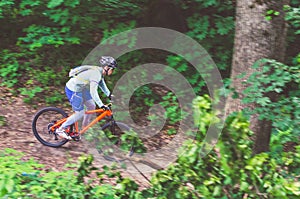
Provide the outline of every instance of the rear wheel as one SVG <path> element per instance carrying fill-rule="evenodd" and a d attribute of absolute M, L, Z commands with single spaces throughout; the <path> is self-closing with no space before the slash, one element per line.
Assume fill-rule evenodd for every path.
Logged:
<path fill-rule="evenodd" d="M 58 121 L 64 118 L 68 117 L 68 115 L 62 109 L 53 107 L 47 107 L 37 112 L 33 119 L 32 126 L 32 128 L 34 135 L 38 140 L 40 142 L 44 145 L 51 147 L 59 147 L 67 143 L 68 141 L 67 139 L 61 138 L 56 134 L 56 129 L 51 131 L 51 127 Z M 71 128 L 73 128 L 72 125 Z"/>

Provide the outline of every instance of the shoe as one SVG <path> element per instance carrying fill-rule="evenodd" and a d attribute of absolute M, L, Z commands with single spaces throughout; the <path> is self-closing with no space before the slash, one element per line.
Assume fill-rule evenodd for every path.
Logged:
<path fill-rule="evenodd" d="M 62 128 L 58 128 L 56 131 L 56 133 L 60 138 L 64 138 L 69 140 L 73 139 L 64 131 L 66 130 Z"/>
<path fill-rule="evenodd" d="M 70 133 L 70 137 L 75 141 L 80 141 L 81 139 L 81 137 L 80 133 L 74 132 L 75 133 Z"/>

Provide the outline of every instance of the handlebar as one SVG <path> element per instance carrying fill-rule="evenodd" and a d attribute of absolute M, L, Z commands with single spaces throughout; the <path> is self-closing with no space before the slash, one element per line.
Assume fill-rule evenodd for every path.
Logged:
<path fill-rule="evenodd" d="M 110 103 L 106 104 L 107 107 L 111 107 L 112 105 L 111 101 Z"/>
<path fill-rule="evenodd" d="M 98 109 L 85 111 L 85 114 L 91 114 L 98 113 L 99 114 L 104 112 L 105 110 L 100 108 Z M 111 110 L 112 103 L 109 103 L 104 106 L 106 106 L 110 109 L 107 110 Z"/>

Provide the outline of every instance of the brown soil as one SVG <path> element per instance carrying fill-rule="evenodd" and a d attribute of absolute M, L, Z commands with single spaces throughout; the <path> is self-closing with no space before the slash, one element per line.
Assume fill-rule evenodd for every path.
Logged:
<path fill-rule="evenodd" d="M 79 163 L 78 158 L 92 152 L 91 151 L 88 145 L 85 141 L 75 142 L 70 142 L 59 148 L 48 147 L 41 144 L 34 136 L 31 127 L 32 120 L 35 114 L 40 108 L 45 107 L 45 105 L 40 104 L 36 104 L 34 109 L 32 105 L 28 105 L 23 102 L 22 98 L 14 96 L 7 88 L 0 88 L 0 149 L 11 148 L 24 153 L 24 161 L 33 158 L 40 163 L 45 165 L 44 170 L 60 171 L 64 170 L 67 163 Z M 122 171 L 124 176 L 132 178 L 143 187 L 145 187 L 149 185 L 142 176 L 138 174 L 132 175 L 133 174 L 124 170 Z M 103 165 L 111 164 L 112 163 L 101 159 L 95 159 L 94 164 L 97 168 L 101 169 Z"/>
<path fill-rule="evenodd" d="M 86 153 L 87 149 L 83 148 L 78 144 L 69 143 L 64 146 L 60 148 L 56 148 L 46 147 L 41 144 L 34 136 L 31 129 L 31 125 L 32 119 L 37 110 L 39 106 L 35 109 L 23 103 L 23 100 L 12 95 L 8 90 L 1 88 L 0 93 L 0 116 L 2 116 L 0 128 L 0 143 L 1 149 L 7 148 L 11 148 L 24 153 L 24 158 L 28 159 L 32 157 L 36 160 L 45 165 L 47 169 L 50 169 L 58 171 L 62 170 L 63 166 L 67 163 L 71 161 L 76 161 L 78 157 Z"/>

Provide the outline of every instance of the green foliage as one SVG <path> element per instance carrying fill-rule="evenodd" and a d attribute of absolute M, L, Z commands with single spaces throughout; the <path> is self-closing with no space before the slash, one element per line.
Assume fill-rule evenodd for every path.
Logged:
<path fill-rule="evenodd" d="M 26 162 L 20 161 L 22 154 L 11 149 L 6 149 L 0 152 L 0 198 L 4 198 L 8 196 L 12 196 L 12 198 L 17 198 L 20 193 L 17 193 L 18 191 L 24 189 L 31 187 L 22 184 L 27 182 L 27 178 L 35 178 L 40 173 L 37 169 L 43 167 L 32 159 Z M 29 177 L 25 176 L 29 173 Z M 24 196 L 27 195 L 23 192 Z"/>
<path fill-rule="evenodd" d="M 53 91 L 47 88 L 50 82 L 58 86 L 63 86 L 67 78 L 65 71 L 71 67 L 80 64 L 89 51 L 103 40 L 117 33 L 139 26 L 149 1 L 137 1 L 133 0 L 124 2 L 119 0 L 91 1 L 71 0 L 61 1 L 26 0 L 18 1 L 8 0 L 10 1 L 0 1 L 0 15 L 2 36 L 1 36 L 2 45 L 10 50 L 4 50 L 0 57 L 1 62 L 0 71 L 2 83 L 7 86 L 27 87 L 23 85 L 26 81 L 38 79 L 33 86 L 39 86 L 47 92 Z M 225 77 L 229 74 L 232 52 L 234 29 L 234 13 L 235 1 L 203 0 L 195 1 L 174 1 L 182 12 L 188 29 L 186 33 L 201 44 L 210 54 Z M 197 94 L 205 92 L 205 83 L 198 72 L 193 71 L 189 65 L 175 56 L 170 56 L 166 62 L 184 74 L 195 89 Z M 118 72 L 121 74 L 130 69 L 132 65 L 141 62 L 139 52 L 131 55 L 122 56 L 122 69 Z M 297 31 L 299 27 L 299 8 L 286 6 L 286 19 Z M 118 45 L 126 45 L 131 48 L 135 43 L 135 39 L 130 40 L 126 38 L 114 42 Z M 37 70 L 33 77 L 30 72 L 28 77 L 24 69 L 24 63 L 26 68 Z M 117 74 L 108 82 L 109 87 L 121 76 Z M 269 11 L 269 15 L 276 15 L 277 11 Z M 153 102 L 149 97 L 147 102 L 149 106 Z M 297 43 L 296 38 L 292 37 L 291 42 Z M 56 98 L 49 102 L 60 102 Z M 47 95 L 55 96 L 55 93 L 47 93 Z M 53 74 L 57 75 L 53 81 Z M 11 58 L 5 60 L 7 56 Z"/>
<path fill-rule="evenodd" d="M 80 44 L 80 39 L 76 37 L 73 37 L 67 34 L 66 36 L 66 31 L 70 31 L 70 28 L 65 27 L 59 28 L 55 28 L 42 26 L 34 24 L 23 30 L 27 33 L 26 37 L 20 37 L 19 40 L 18 45 L 28 48 L 30 50 L 34 50 L 40 48 L 44 48 L 48 45 L 51 45 L 57 48 L 58 47 L 64 45 L 65 43 L 72 44 Z"/>
<path fill-rule="evenodd" d="M 139 153 L 143 153 L 146 152 L 146 149 L 143 142 L 142 141 L 139 137 L 137 133 L 132 130 L 128 131 L 122 135 L 121 136 L 121 145 L 118 147 L 124 151 L 128 151 L 130 150 L 133 145 L 135 149 L 135 152 Z"/>
<path fill-rule="evenodd" d="M 92 166 L 93 158 L 93 156 L 91 155 L 88 156 L 83 158 L 81 158 L 80 166 L 79 164 L 78 171 L 77 182 L 82 183 L 84 183 L 84 177 L 89 175 L 93 170 L 96 170 L 96 168 Z"/>
<path fill-rule="evenodd" d="M 205 135 L 205 134 L 207 130 L 208 126 L 213 119 L 214 117 L 212 112 L 211 111 L 211 101 L 208 95 L 203 95 L 205 96 L 198 96 L 193 102 L 194 120 L 194 124 L 198 127 L 201 134 L 201 135 Z M 200 138 L 203 139 L 204 137 L 204 136 Z"/>
<path fill-rule="evenodd" d="M 60 5 L 65 1 L 62 0 L 52 0 L 48 2 L 47 7 L 51 9 L 56 7 Z M 76 2 L 75 4 L 80 2 L 78 1 L 73 1 Z"/>
<path fill-rule="evenodd" d="M 297 44 L 299 43 L 300 39 L 299 35 L 300 33 L 300 18 L 299 1 L 294 1 L 292 0 L 289 7 L 288 5 L 284 6 L 285 15 L 285 19 L 288 24 L 287 38 L 288 44 L 287 50 L 286 53 L 287 60 L 286 64 L 291 65 L 295 65 L 300 63 L 298 60 L 297 62 L 297 56 L 299 59 L 299 48 Z"/>
<path fill-rule="evenodd" d="M 285 146 L 289 145 L 293 146 L 293 144 L 296 144 L 299 139 L 299 138 L 298 134 L 294 133 L 292 128 L 290 128 L 285 131 L 277 130 L 274 133 L 273 131 L 273 136 L 271 137 L 270 146 L 271 147 L 270 151 L 273 153 L 282 153 L 284 150 Z"/>
<path fill-rule="evenodd" d="M 285 131 L 291 128 L 295 131 L 299 128 L 300 114 L 299 109 L 300 111 L 299 103 L 300 105 L 299 90 L 300 86 L 299 75 L 300 65 L 298 64 L 294 66 L 288 66 L 274 60 L 262 59 L 254 64 L 253 68 L 262 68 L 251 74 L 247 81 L 250 84 L 244 91 L 245 96 L 243 100 L 244 103 L 255 103 L 257 107 L 253 110 L 248 110 L 251 114 L 255 113 L 259 114 L 259 118 L 272 121 L 275 128 Z M 290 88 L 287 91 L 286 88 Z"/>
<path fill-rule="evenodd" d="M 265 15 L 266 20 L 272 20 L 272 18 L 280 15 L 280 12 L 273 10 L 268 10 L 266 13 L 266 17 Z"/>
<path fill-rule="evenodd" d="M 42 88 L 47 96 L 46 103 L 56 103 L 61 101 L 62 95 L 57 95 L 58 92 L 50 88 L 52 86 L 63 86 L 67 78 L 66 72 L 73 66 L 79 65 L 90 50 L 106 38 L 114 34 L 136 27 L 136 17 L 142 10 L 141 4 L 145 1 L 123 1 L 108 0 L 99 2 L 74 0 L 61 1 L 25 0 L 19 2 L 13 1 L 0 1 L 0 19 L 6 17 L 0 22 L 5 24 L 1 28 L 3 32 L 7 33 L 10 39 L 5 42 L 5 47 L 9 47 L 10 51 L 4 50 L 0 57 L 1 62 L 0 71 L 2 85 L 11 87 L 15 86 L 20 88 L 19 92 L 25 93 L 26 101 L 38 101 L 41 99 L 36 88 L 38 87 Z M 135 41 L 127 41 L 125 37 L 123 41 L 115 41 L 120 45 L 133 45 Z M 31 94 L 29 86 L 33 86 L 35 88 Z M 4 34 L 0 39 L 6 39 Z M 117 76 L 112 78 L 116 80 Z"/>
<path fill-rule="evenodd" d="M 29 1 L 23 1 L 20 8 L 20 12 L 24 12 L 31 16 L 38 13 L 38 17 L 41 17 L 51 25 L 47 25 L 33 24 L 23 30 L 27 36 L 19 38 L 19 45 L 28 48 L 32 50 L 41 48 L 44 49 L 48 46 L 54 46 L 57 51 L 59 46 L 70 46 L 87 42 L 96 42 L 96 44 L 100 42 L 99 33 L 97 33 L 100 29 L 104 38 L 108 36 L 108 32 L 119 32 L 135 26 L 135 22 L 129 20 L 123 21 L 119 21 L 115 26 L 114 20 L 119 17 L 128 16 L 139 13 L 140 9 L 137 3 L 133 2 L 109 1 L 111 0 L 96 2 L 75 0 L 63 1 L 49 1 L 46 7 L 42 7 L 42 1 L 35 1 L 35 4 L 29 4 Z M 98 40 L 94 40 L 96 36 Z M 82 17 L 83 12 L 85 17 Z"/>
<path fill-rule="evenodd" d="M 231 64 L 232 50 L 233 46 L 234 24 L 234 6 L 232 1 L 226 1 L 212 0 L 208 1 L 198 0 L 198 1 L 186 3 L 185 6 L 189 8 L 191 15 L 187 17 L 187 24 L 189 28 L 187 35 L 191 37 L 200 43 L 209 53 L 220 70 L 228 70 Z"/>
<path fill-rule="evenodd" d="M 134 146 L 134 151 L 137 153 L 142 153 L 146 151 L 144 144 L 135 131 L 131 130 L 131 129 L 127 131 L 119 129 L 118 127 L 113 127 L 116 128 L 116 132 L 112 133 L 109 128 L 103 131 L 99 131 L 99 129 L 91 129 L 88 131 L 90 132 L 85 135 L 85 137 L 89 142 L 93 142 L 94 143 L 96 148 L 100 150 L 106 155 L 112 154 L 117 152 L 113 150 L 117 147 L 119 151 L 120 150 L 126 153 L 130 151 L 132 146 Z"/>
<path fill-rule="evenodd" d="M 289 22 L 295 29 L 295 34 L 300 34 L 300 8 L 298 7 L 293 7 L 286 5 L 284 8 L 286 12 L 285 18 L 287 22 Z"/>
<path fill-rule="evenodd" d="M 14 0 L 1 0 L 0 3 L 0 19 L 5 17 L 3 16 L 6 15 L 8 11 L 14 4 Z"/>
<path fill-rule="evenodd" d="M 205 16 L 201 16 L 198 14 L 194 14 L 193 16 L 188 19 L 188 24 L 192 30 L 188 34 L 194 38 L 201 41 L 207 39 L 211 38 L 215 38 L 215 36 L 220 35 L 220 36 L 227 35 L 233 31 L 234 29 L 234 20 L 232 16 L 225 17 L 219 16 L 218 15 L 213 18 L 207 15 Z M 211 24 L 210 20 L 214 20 L 212 23 L 214 24 Z"/>
<path fill-rule="evenodd" d="M 7 125 L 7 121 L 5 117 L 5 116 L 0 115 L 0 126 L 6 126 Z"/>
<path fill-rule="evenodd" d="M 0 198 L 74 198 L 112 198 L 110 199 L 137 198 L 141 194 L 137 192 L 138 185 L 135 182 L 127 178 L 123 178 L 116 168 L 104 166 L 101 171 L 92 166 L 93 159 L 92 156 L 82 157 L 81 156 L 79 165 L 74 171 L 74 167 L 67 167 L 63 172 L 58 172 L 50 171 L 46 173 L 41 169 L 44 165 L 39 164 L 32 159 L 28 161 L 21 161 L 23 154 L 11 149 L 6 149 L 0 152 Z M 90 173 L 97 170 L 98 179 L 87 179 Z M 106 179 L 116 180 L 116 187 L 108 184 L 103 184 Z"/>
<path fill-rule="evenodd" d="M 217 18 L 215 24 L 217 31 L 218 34 L 221 35 L 226 35 L 230 33 L 230 32 L 234 30 L 234 18 L 231 16 L 227 17 L 221 17 Z"/>
<path fill-rule="evenodd" d="M 31 70 L 29 75 L 31 76 L 32 80 L 33 78 L 41 84 L 47 87 L 48 86 L 59 86 L 63 84 L 64 83 L 66 83 L 62 80 L 54 69 L 50 67 L 44 67 L 44 69 L 42 70 Z M 66 74 L 68 72 L 62 71 L 61 72 L 62 74 Z"/>
<path fill-rule="evenodd" d="M 127 178 L 123 178 L 118 168 L 104 166 L 100 171 L 92 165 L 93 160 L 92 156 L 81 157 L 78 167 L 68 167 L 62 172 L 51 172 L 46 173 L 40 169 L 43 166 L 32 160 L 23 162 L 21 153 L 8 149 L 0 153 L 0 196 L 6 198 L 135 198 L 178 198 L 182 199 L 187 198 L 251 198 L 255 199 L 259 196 L 266 198 L 281 198 L 285 199 L 296 198 L 300 196 L 300 184 L 297 179 L 300 174 L 300 140 L 296 141 L 290 134 L 291 129 L 285 132 L 281 131 L 272 135 L 271 142 L 271 153 L 252 154 L 253 141 L 249 138 L 254 134 L 249 130 L 249 121 L 240 113 L 236 113 L 227 118 L 225 127 L 221 136 L 213 150 L 204 157 L 200 156 L 202 149 L 202 143 L 191 140 L 187 141 L 180 151 L 180 155 L 177 161 L 164 170 L 159 171 L 151 177 L 151 186 L 141 192 L 135 182 Z M 194 103 L 194 108 L 199 110 L 202 116 L 210 116 L 210 101 L 207 96 L 197 98 Z M 289 150 L 283 150 L 282 146 L 291 140 L 297 143 Z M 210 122 L 200 118 L 195 121 L 209 125 Z M 88 177 L 92 172 L 96 172 L 98 177 L 92 179 Z M 110 180 L 114 180 L 114 185 L 105 183 Z M 69 183 L 73 186 L 64 186 Z"/>
<path fill-rule="evenodd" d="M 215 110 L 213 112 L 212 106 L 212 102 L 217 104 L 217 100 L 212 101 L 209 95 L 206 94 L 202 96 L 197 96 L 193 101 L 193 106 L 192 106 L 194 122 L 195 126 L 199 129 L 194 139 L 201 142 L 206 136 L 208 129 L 211 125 L 216 125 L 215 127 L 219 128 L 218 124 L 220 124 L 220 119 L 217 115 L 219 111 Z M 220 128 L 224 128 L 222 127 L 224 126 L 220 127 Z"/>
<path fill-rule="evenodd" d="M 183 113 L 184 112 L 180 111 L 180 107 L 178 103 L 177 98 L 174 93 L 170 92 L 169 92 L 164 96 L 162 97 L 163 101 L 159 103 L 165 108 L 165 116 L 168 120 L 170 124 L 174 124 L 177 122 L 181 121 L 183 118 Z"/>
<path fill-rule="evenodd" d="M 199 198 L 255 198 L 259 197 L 274 198 L 299 198 L 299 179 L 300 150 L 298 138 L 300 116 L 299 109 L 299 55 L 293 61 L 294 66 L 287 66 L 272 60 L 266 61 L 262 71 L 252 74 L 249 79 L 250 86 L 245 92 L 244 103 L 256 103 L 259 107 L 253 111 L 260 114 L 260 118 L 272 120 L 275 127 L 271 139 L 271 152 L 252 156 L 252 143 L 249 138 L 250 134 L 248 121 L 239 114 L 228 118 L 224 132 L 215 149 L 203 158 L 199 157 L 202 145 L 187 143 L 185 152 L 174 165 L 163 171 L 158 172 L 152 179 L 152 186 L 141 193 L 137 192 L 137 185 L 132 181 L 123 177 L 116 170 L 106 167 L 98 173 L 100 185 L 84 181 L 93 170 L 91 157 L 82 158 L 80 165 L 75 171 L 69 169 L 65 172 L 43 172 L 40 165 L 32 160 L 25 162 L 21 160 L 21 154 L 8 150 L 0 153 L 0 197 L 9 198 Z M 147 1 L 133 1 L 107 0 L 103 1 L 59 0 L 44 1 L 40 0 L 24 0 L 20 1 L 8 0 L 0 0 L 1 39 L 2 43 L 8 50 L 2 50 L 0 57 L 0 68 L 1 86 L 18 87 L 18 92 L 25 96 L 25 101 L 30 102 L 38 98 L 46 99 L 46 103 L 59 103 L 63 95 L 56 89 L 64 84 L 69 67 L 79 64 L 90 50 L 106 38 L 120 32 L 138 26 L 140 17 L 143 13 Z M 187 34 L 198 41 L 210 53 L 225 77 L 228 73 L 232 55 L 234 23 L 234 1 L 207 0 L 175 1 L 184 12 L 188 28 Z M 167 63 L 185 76 L 197 93 L 205 93 L 205 83 L 199 73 L 194 71 L 181 57 L 172 55 L 167 57 Z M 201 133 L 199 139 L 203 139 L 204 134 L 213 117 L 210 101 L 207 96 L 200 96 L 193 103 L 195 114 L 194 119 Z M 136 92 L 135 103 L 142 113 L 156 103 L 160 98 L 152 87 L 144 87 Z M 176 97 L 169 92 L 163 99 L 162 105 L 166 108 L 166 114 L 171 123 L 177 123 L 183 116 L 178 114 L 179 109 Z M 141 61 L 143 53 L 135 52 L 121 57 L 122 69 L 108 84 L 113 84 L 123 73 Z M 286 6 L 286 18 L 295 33 L 299 35 L 299 8 Z M 118 45 L 133 46 L 136 41 L 126 38 L 114 42 Z M 103 184 L 107 178 L 113 178 L 117 181 L 116 186 Z M 278 15 L 278 11 L 270 10 L 265 16 L 270 19 Z M 123 141 L 135 139 L 135 133 L 122 136 Z M 0 117 L 0 126 L 5 124 L 5 118 Z M 293 37 L 291 41 L 297 44 L 297 39 Z M 275 101 L 269 94 L 276 95 Z M 286 146 L 291 147 L 290 151 L 286 151 Z M 163 78 L 157 75 L 156 80 Z"/>
<path fill-rule="evenodd" d="M 60 92 L 56 90 L 50 92 L 48 93 L 52 93 L 46 97 L 45 102 L 50 105 L 52 104 L 56 104 L 60 103 L 64 101 L 63 99 L 65 98 L 65 94 L 63 94 Z"/>
<path fill-rule="evenodd" d="M 17 93 L 25 97 L 23 99 L 25 103 L 32 103 L 41 100 L 36 96 L 40 96 L 41 92 L 55 90 L 50 92 L 46 98 L 42 98 L 46 103 L 50 104 L 62 101 L 64 95 L 61 94 L 61 90 L 58 91 L 53 89 L 53 86 L 59 86 L 62 84 L 62 80 L 54 69 L 46 67 L 42 70 L 37 70 L 31 67 L 31 62 L 24 62 L 24 56 L 26 56 L 26 53 L 20 53 L 22 52 L 15 53 L 5 50 L 4 50 L 0 56 L 3 60 L 4 64 L 0 66 L 0 73 L 1 81 L 0 83 L 2 86 L 13 87 L 17 85 L 23 85 L 23 87 L 16 89 Z M 64 70 L 62 73 L 65 74 Z"/>
<path fill-rule="evenodd" d="M 24 68 L 26 68 L 27 64 L 23 62 L 22 64 L 21 60 L 24 55 L 24 54 L 19 52 L 17 53 L 11 52 L 7 50 L 3 50 L 0 55 L 1 60 L 2 58 L 2 63 L 0 66 L 0 77 L 2 78 L 2 82 L 0 82 L 2 86 L 12 87 L 16 84 L 18 83 L 18 79 L 21 75 L 20 71 L 24 71 Z"/>
<path fill-rule="evenodd" d="M 208 16 L 203 16 L 200 18 L 199 14 L 194 14 L 194 16 L 188 19 L 188 23 L 193 32 L 189 34 L 191 35 L 189 36 L 195 36 L 193 37 L 199 40 L 202 40 L 206 38 L 208 33 L 208 30 L 210 26 L 208 18 Z"/>
<path fill-rule="evenodd" d="M 228 75 L 225 71 L 230 69 L 232 54 L 234 27 L 234 8 L 231 1 L 227 1 L 223 2 L 219 1 L 202 1 L 201 0 L 194 2 L 177 2 L 186 8 L 189 15 L 186 16 L 189 30 L 186 34 L 200 43 L 203 48 L 207 51 L 220 70 L 224 71 L 224 77 Z M 188 63 L 181 56 L 171 55 L 167 57 L 167 64 L 174 68 L 179 72 L 183 74 L 187 80 L 192 86 L 195 92 L 199 95 L 206 93 L 206 83 L 203 78 L 209 76 L 203 71 L 201 74 L 197 71 Z M 198 55 L 197 52 L 200 49 L 196 49 L 195 53 L 191 53 L 189 56 L 194 59 L 202 59 L 205 63 L 204 58 Z"/>
<path fill-rule="evenodd" d="M 144 192 L 144 196 L 158 198 L 242 198 L 247 196 L 247 198 L 255 198 L 259 195 L 266 198 L 297 198 L 300 194 L 300 185 L 297 179 L 300 164 L 299 147 L 297 147 L 296 156 L 292 157 L 290 152 L 285 152 L 273 154 L 263 153 L 258 155 L 252 156 L 252 141 L 249 139 L 252 134 L 249 130 L 249 122 L 240 114 L 228 118 L 225 129 L 215 148 L 207 155 L 201 158 L 201 144 L 193 142 L 187 143 L 181 152 L 181 155 L 176 163 L 170 166 L 165 170 L 157 172 L 151 179 L 152 187 Z M 292 165 L 286 162 L 292 163 Z"/>
<path fill-rule="evenodd" d="M 103 33 L 103 38 L 102 40 L 103 44 L 107 44 L 105 43 L 105 39 L 107 39 L 111 37 L 116 34 L 129 30 L 134 29 L 136 25 L 136 22 L 134 21 L 130 21 L 126 23 L 119 23 L 113 27 L 115 28 L 113 29 L 109 29 L 109 24 L 106 22 L 102 22 L 101 25 L 103 25 L 104 30 Z M 124 38 L 122 38 L 118 37 L 118 40 L 114 40 L 110 39 L 110 41 L 112 41 L 118 46 L 125 45 L 129 47 L 133 47 L 135 45 L 136 39 L 135 37 L 129 37 L 131 40 L 128 39 L 128 37 L 124 36 Z"/>
<path fill-rule="evenodd" d="M 114 193 L 111 198 L 121 198 L 119 199 L 131 198 L 135 199 L 142 198 L 139 196 L 141 196 L 140 192 L 137 192 L 138 188 L 138 185 L 133 181 L 127 178 L 123 178 L 119 170 L 118 172 L 117 169 L 113 167 L 110 167 L 104 166 L 102 172 L 98 172 L 98 176 L 100 180 L 99 182 L 102 183 L 108 178 L 115 178 L 116 180 L 116 187 L 115 185 L 112 189 L 112 192 L 110 191 L 105 192 L 105 194 L 112 193 Z M 103 196 L 105 196 L 104 193 Z"/>
<path fill-rule="evenodd" d="M 169 66 L 175 69 L 182 74 L 191 85 L 195 92 L 199 94 L 205 89 L 205 86 L 206 84 L 201 75 L 200 73 L 193 68 L 195 67 L 190 66 L 182 57 L 173 55 L 171 55 L 167 57 L 167 60 L 166 60 Z"/>
<path fill-rule="evenodd" d="M 38 92 L 39 93 L 43 91 L 43 88 L 42 88 L 38 86 L 35 87 L 31 88 L 30 90 L 26 88 L 20 88 L 19 90 L 21 95 L 25 96 L 26 97 L 22 100 L 26 103 L 31 103 Z"/>

